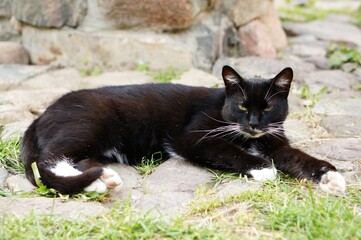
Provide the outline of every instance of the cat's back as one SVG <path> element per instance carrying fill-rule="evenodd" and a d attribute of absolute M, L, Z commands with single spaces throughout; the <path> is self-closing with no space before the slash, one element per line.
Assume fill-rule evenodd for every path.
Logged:
<path fill-rule="evenodd" d="M 64 111 L 78 116 L 84 114 L 103 115 L 118 109 L 131 113 L 135 113 L 153 111 L 172 113 L 182 111 L 190 111 L 190 109 L 201 108 L 205 105 L 210 105 L 215 101 L 219 101 L 224 93 L 224 89 L 220 89 L 201 87 L 195 87 L 178 84 L 141 84 L 139 85 L 111 86 L 94 89 L 81 90 L 69 93 L 63 96 L 47 109 L 45 115 L 49 113 L 62 116 Z"/>

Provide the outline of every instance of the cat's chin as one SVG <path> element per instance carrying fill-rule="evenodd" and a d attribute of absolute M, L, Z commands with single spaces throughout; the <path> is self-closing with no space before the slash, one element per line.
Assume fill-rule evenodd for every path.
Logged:
<path fill-rule="evenodd" d="M 251 130 L 245 131 L 243 132 L 243 136 L 247 138 L 258 138 L 265 135 L 266 133 L 260 130 L 255 129 L 257 130 Z"/>

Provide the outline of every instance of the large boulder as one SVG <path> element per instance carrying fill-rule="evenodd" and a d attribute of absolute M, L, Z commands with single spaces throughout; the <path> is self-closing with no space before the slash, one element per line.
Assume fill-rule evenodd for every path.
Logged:
<path fill-rule="evenodd" d="M 29 54 L 25 48 L 20 44 L 15 42 L 0 42 L 0 53 L 1 51 L 0 58 L 0 64 L 28 64 L 29 62 Z"/>
<path fill-rule="evenodd" d="M 86 12 L 86 5 L 87 1 L 81 0 L 54 0 L 50 1 L 34 0 L 31 1 L 23 0 L 12 1 L 12 13 L 18 20 L 31 25 L 39 27 L 54 27 L 59 28 L 65 26 L 76 27 L 83 18 Z"/>

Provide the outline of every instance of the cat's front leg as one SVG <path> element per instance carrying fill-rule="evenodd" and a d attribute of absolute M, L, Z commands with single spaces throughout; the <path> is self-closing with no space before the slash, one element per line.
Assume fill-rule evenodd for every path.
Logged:
<path fill-rule="evenodd" d="M 188 136 L 175 142 L 172 148 L 168 147 L 167 151 L 175 152 L 179 156 L 184 158 L 191 162 L 213 169 L 245 174 L 252 177 L 257 181 L 275 180 L 277 175 L 277 171 L 270 160 L 262 158 L 262 157 L 249 154 L 240 147 L 236 145 L 223 140 L 224 139 L 210 139 L 199 142 L 194 141 L 196 138 Z"/>
<path fill-rule="evenodd" d="M 333 165 L 325 161 L 317 159 L 297 149 L 293 148 L 289 146 L 285 146 L 272 153 L 270 157 L 273 159 L 275 164 L 278 169 L 295 177 L 301 179 L 305 178 L 313 181 L 319 184 L 320 188 L 324 191 L 335 195 L 339 195 L 344 193 L 346 188 L 346 183 L 344 178 L 337 170 Z"/>

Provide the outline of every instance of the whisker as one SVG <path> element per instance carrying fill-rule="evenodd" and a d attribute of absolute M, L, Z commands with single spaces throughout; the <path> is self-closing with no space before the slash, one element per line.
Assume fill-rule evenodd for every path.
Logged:
<path fill-rule="evenodd" d="M 266 102 L 270 100 L 270 99 L 278 94 L 288 92 L 284 90 L 285 91 L 279 91 L 275 93 L 269 97 L 265 100 Z"/>
<path fill-rule="evenodd" d="M 214 118 L 210 116 L 204 112 L 202 111 L 203 114 L 209 118 L 217 122 L 227 124 L 236 124 L 238 123 L 234 123 L 220 120 Z"/>

